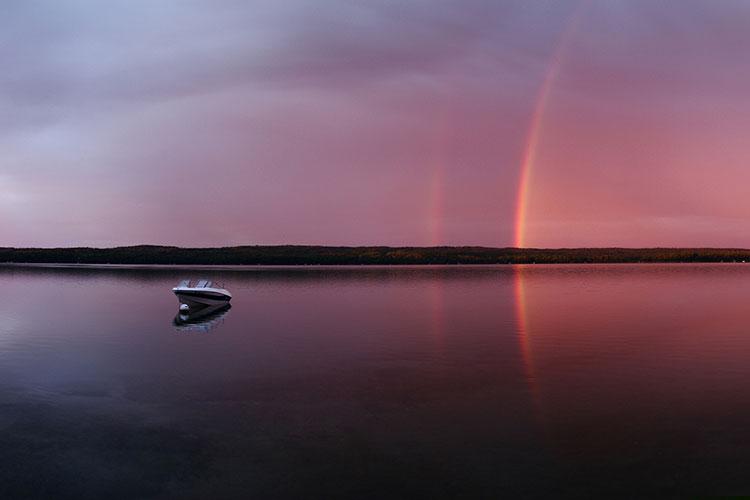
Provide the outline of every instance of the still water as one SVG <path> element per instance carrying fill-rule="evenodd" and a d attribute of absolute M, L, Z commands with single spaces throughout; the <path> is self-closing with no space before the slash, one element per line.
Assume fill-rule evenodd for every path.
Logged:
<path fill-rule="evenodd" d="M 249 270 L 38 268 L 0 267 L 0 498 L 223 498 L 496 497 L 500 495 L 608 495 L 750 493 L 746 464 L 750 462 L 750 265 L 637 265 L 450 267 L 253 268 Z M 171 288 L 183 277 L 222 280 L 234 295 L 232 309 L 181 326 Z"/>

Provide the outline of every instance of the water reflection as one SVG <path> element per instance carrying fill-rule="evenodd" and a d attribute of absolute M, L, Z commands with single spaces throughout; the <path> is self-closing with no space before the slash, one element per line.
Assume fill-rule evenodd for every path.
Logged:
<path fill-rule="evenodd" d="M 518 334 L 519 354 L 520 359 L 523 369 L 524 376 L 528 387 L 535 420 L 543 426 L 541 405 L 537 385 L 537 375 L 535 371 L 532 340 L 531 337 L 533 333 L 527 307 L 526 274 L 529 270 L 529 266 L 519 265 L 514 267 L 514 296 L 516 309 L 517 329 Z"/>
<path fill-rule="evenodd" d="M 186 311 L 179 311 L 173 320 L 173 324 L 176 330 L 186 332 L 196 332 L 207 333 L 212 330 L 223 324 L 231 308 L 231 304 L 223 304 L 214 306 L 208 306 L 201 308 L 192 308 Z"/>
<path fill-rule="evenodd" d="M 553 492 L 581 496 L 634 496 L 748 492 L 744 463 L 750 461 L 750 316 L 746 303 L 750 293 L 750 266 L 528 266 L 424 268 L 273 268 L 216 271 L 236 291 L 233 310 L 204 310 L 167 320 L 175 308 L 171 287 L 185 270 L 0 269 L 0 289 L 15 290 L 0 301 L 0 440 L 0 497 L 97 498 L 118 490 L 121 498 L 353 497 L 364 491 L 378 497 L 494 497 L 499 491 L 524 498 Z M 211 331 L 219 325 L 221 335 L 176 335 L 174 331 Z M 87 483 L 69 480 L 87 470 Z"/>
<path fill-rule="evenodd" d="M 558 458 L 560 470 L 568 470 L 566 484 L 603 492 L 608 488 L 591 478 L 597 476 L 619 491 L 685 491 L 685 481 L 706 492 L 746 493 L 750 485 L 740 479 L 732 463 L 749 458 L 743 447 L 750 443 L 750 435 L 736 426 L 749 417 L 750 343 L 746 302 L 750 292 L 750 269 L 744 266 L 718 265 L 679 266 L 634 265 L 628 266 L 518 266 L 514 272 L 520 352 L 540 433 L 548 450 Z"/>

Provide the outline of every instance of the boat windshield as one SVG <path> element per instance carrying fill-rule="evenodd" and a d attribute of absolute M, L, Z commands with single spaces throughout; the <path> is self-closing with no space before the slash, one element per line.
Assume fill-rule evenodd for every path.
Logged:
<path fill-rule="evenodd" d="M 213 282 L 209 280 L 198 280 L 193 286 L 191 280 L 182 280 L 177 287 L 182 288 L 223 288 L 223 284 L 217 282 Z"/>

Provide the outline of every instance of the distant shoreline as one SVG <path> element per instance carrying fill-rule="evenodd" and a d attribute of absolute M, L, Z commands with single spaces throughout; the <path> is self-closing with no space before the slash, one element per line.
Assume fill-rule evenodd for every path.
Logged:
<path fill-rule="evenodd" d="M 536 249 L 478 247 L 340 247 L 316 246 L 247 246 L 212 248 L 186 248 L 162 246 L 133 246 L 112 248 L 0 248 L 0 264 L 70 265 L 229 266 L 236 266 L 393 265 L 579 264 L 632 263 L 710 263 L 750 261 L 750 249 L 694 248 L 592 248 Z"/>

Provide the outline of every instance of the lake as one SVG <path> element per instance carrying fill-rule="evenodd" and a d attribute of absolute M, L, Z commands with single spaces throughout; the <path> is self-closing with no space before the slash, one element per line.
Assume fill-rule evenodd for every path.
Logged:
<path fill-rule="evenodd" d="M 431 498 L 520 496 L 675 495 L 750 493 L 745 464 L 750 461 L 750 268 L 741 264 L 671 265 L 568 265 L 417 267 L 333 267 L 224 269 L 0 267 L 0 498 Z M 193 320 L 181 321 L 171 287 L 188 277 L 221 280 L 234 295 L 231 309 Z"/>

